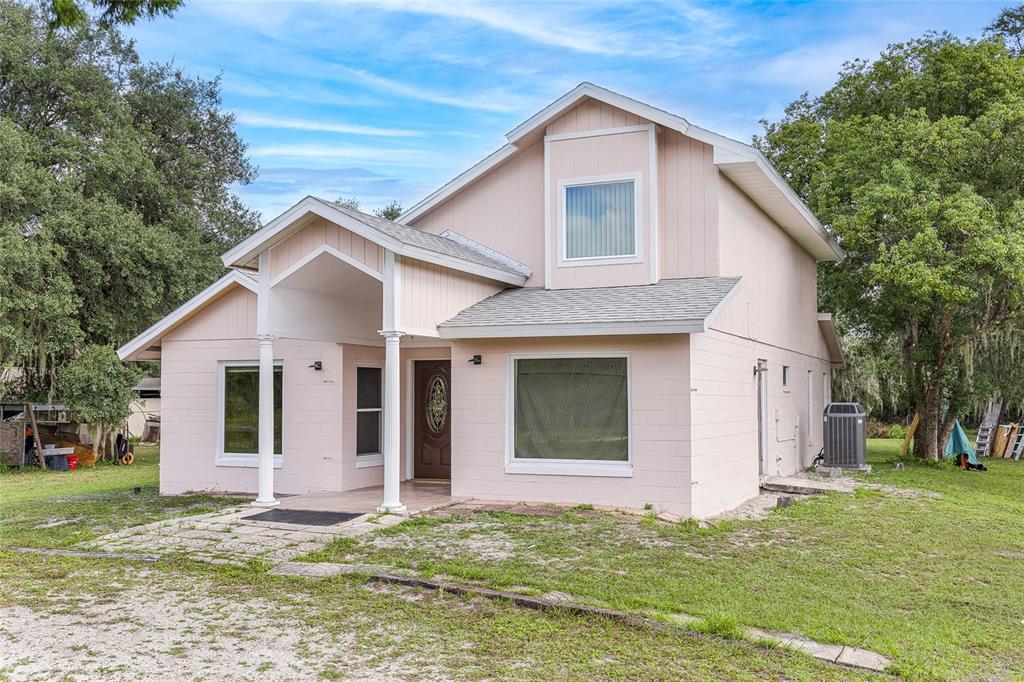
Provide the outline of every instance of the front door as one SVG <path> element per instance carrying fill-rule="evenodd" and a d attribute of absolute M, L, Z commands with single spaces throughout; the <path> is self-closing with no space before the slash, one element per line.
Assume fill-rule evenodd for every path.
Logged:
<path fill-rule="evenodd" d="M 415 361 L 415 433 L 414 456 L 414 478 L 440 478 L 447 479 L 451 478 L 450 397 L 450 360 Z"/>

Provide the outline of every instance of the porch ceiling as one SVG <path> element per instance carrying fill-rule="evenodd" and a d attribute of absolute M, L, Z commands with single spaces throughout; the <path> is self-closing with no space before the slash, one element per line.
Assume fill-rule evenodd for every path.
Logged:
<path fill-rule="evenodd" d="M 382 342 L 378 332 L 382 328 L 383 308 L 383 285 L 378 279 L 328 253 L 322 253 L 302 265 L 273 284 L 270 290 L 270 315 L 272 331 L 278 336 L 322 341 L 367 343 L 376 345 Z"/>
<path fill-rule="evenodd" d="M 273 286 L 343 298 L 381 301 L 382 282 L 327 253 L 322 253 L 274 284 Z"/>

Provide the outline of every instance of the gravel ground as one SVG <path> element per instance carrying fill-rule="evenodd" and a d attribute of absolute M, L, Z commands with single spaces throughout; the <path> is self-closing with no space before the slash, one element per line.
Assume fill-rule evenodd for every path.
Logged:
<path fill-rule="evenodd" d="M 343 669 L 347 680 L 386 680 L 409 674 L 392 661 L 382 669 L 372 669 L 355 653 L 351 635 L 331 634 L 297 618 L 303 603 L 283 605 L 258 598 L 239 599 L 237 594 L 219 595 L 210 586 L 191 580 L 187 585 L 154 571 L 104 598 L 85 600 L 71 594 L 51 595 L 45 608 L 35 609 L 20 605 L 0 607 L 0 680 L 158 680 L 239 679 L 286 680 L 319 679 L 326 670 Z"/>

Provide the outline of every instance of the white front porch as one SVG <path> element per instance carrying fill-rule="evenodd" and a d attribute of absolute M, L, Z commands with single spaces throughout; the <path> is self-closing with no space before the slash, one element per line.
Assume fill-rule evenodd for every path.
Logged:
<path fill-rule="evenodd" d="M 325 493 L 320 502 L 329 506 L 357 504 L 358 510 L 405 514 L 411 511 L 402 493 L 414 494 L 416 509 L 422 508 L 421 498 L 427 488 L 401 486 L 401 480 L 415 477 L 412 457 L 416 439 L 413 422 L 407 418 L 414 402 L 412 380 L 415 358 L 448 359 L 448 342 L 403 331 L 399 323 L 397 294 L 399 273 L 394 253 L 383 249 L 377 260 L 383 267 L 378 269 L 325 244 L 284 267 L 273 267 L 271 250 L 260 254 L 257 293 L 257 335 L 260 347 L 258 493 L 254 506 L 294 506 L 294 496 L 280 500 L 275 493 L 275 472 L 269 452 L 273 449 L 273 367 L 278 361 L 275 344 L 307 341 L 336 343 L 341 350 L 340 380 L 342 439 L 342 493 Z M 365 449 L 360 440 L 363 412 L 379 413 L 378 448 Z M 366 411 L 359 378 L 368 369 L 380 378 L 378 402 Z M 294 432 L 305 427 L 291 420 L 283 427 Z M 318 373 L 323 370 L 312 365 L 294 371 Z M 378 480 L 381 485 L 367 485 Z"/>
<path fill-rule="evenodd" d="M 348 512 L 371 513 L 378 510 L 384 495 L 384 486 L 371 486 L 342 492 L 323 492 L 283 497 L 280 501 L 279 508 L 313 511 Z M 402 481 L 399 487 L 400 498 L 408 514 L 415 514 L 445 506 L 463 498 L 452 498 L 450 481 L 418 479 Z"/>

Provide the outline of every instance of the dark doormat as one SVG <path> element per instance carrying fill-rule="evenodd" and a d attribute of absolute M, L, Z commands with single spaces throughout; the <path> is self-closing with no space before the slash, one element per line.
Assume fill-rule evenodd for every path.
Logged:
<path fill-rule="evenodd" d="M 362 513 L 344 512 L 336 512 L 284 509 L 275 509 L 245 517 L 246 521 L 250 520 L 300 525 L 329 526 L 352 520 L 363 515 Z"/>

